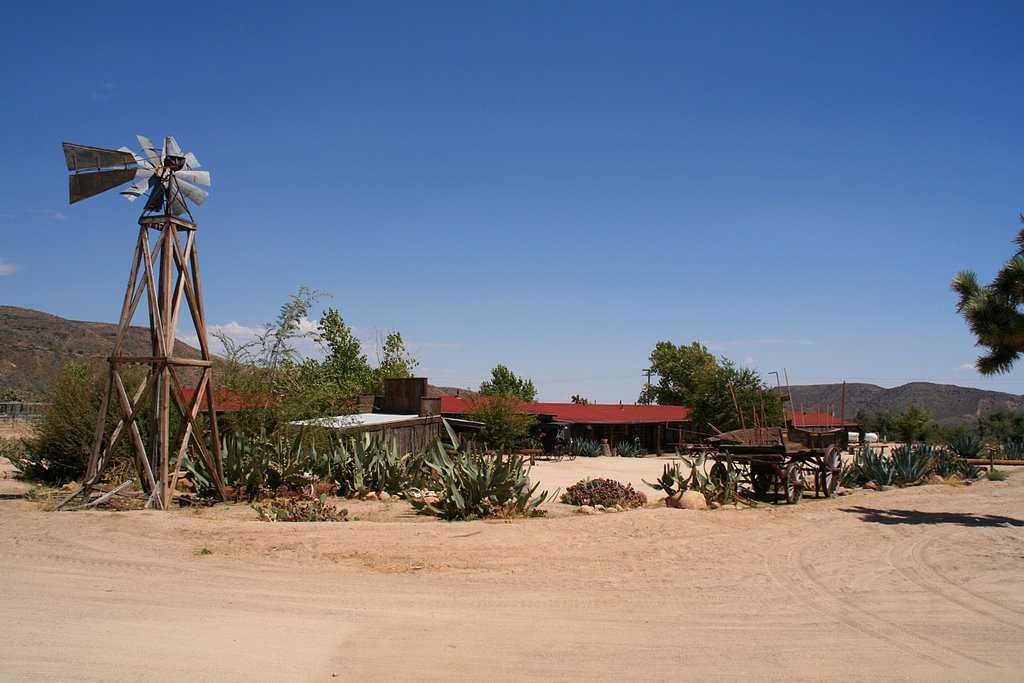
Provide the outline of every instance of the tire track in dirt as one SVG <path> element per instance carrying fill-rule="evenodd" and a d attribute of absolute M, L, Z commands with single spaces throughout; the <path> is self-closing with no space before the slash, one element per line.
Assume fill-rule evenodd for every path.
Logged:
<path fill-rule="evenodd" d="M 993 666 L 990 662 L 952 647 L 946 643 L 940 643 L 900 625 L 888 623 L 880 617 L 855 608 L 830 595 L 832 589 L 811 573 L 805 557 L 806 549 L 812 545 L 819 546 L 828 536 L 816 535 L 788 544 L 788 552 L 769 550 L 765 557 L 765 565 L 773 579 L 790 595 L 811 609 L 855 631 L 881 641 L 905 653 L 943 669 L 949 669 L 952 665 L 948 660 L 907 642 L 909 636 L 919 643 L 925 643 L 934 651 L 954 654 L 978 664 Z M 862 619 L 855 615 L 855 611 L 861 612 Z"/>
<path fill-rule="evenodd" d="M 914 585 L 963 609 L 1017 630 L 1024 630 L 1024 624 L 1020 619 L 1020 612 L 1004 607 L 984 594 L 957 583 L 930 567 L 923 556 L 927 548 L 942 540 L 947 540 L 963 533 L 944 529 L 940 529 L 923 536 L 911 543 L 897 544 L 890 549 L 887 562 Z M 981 607 L 974 601 L 980 601 L 986 604 L 988 608 Z M 1004 618 L 999 612 L 1005 613 L 1009 618 Z"/>

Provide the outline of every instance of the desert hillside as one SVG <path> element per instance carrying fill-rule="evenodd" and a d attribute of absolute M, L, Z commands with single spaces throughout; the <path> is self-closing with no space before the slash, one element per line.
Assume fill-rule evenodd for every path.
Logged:
<path fill-rule="evenodd" d="M 104 363 L 109 355 L 117 333 L 117 324 L 70 320 L 38 311 L 10 306 L 0 306 L 0 393 L 11 391 L 29 398 L 42 398 L 53 379 L 65 363 L 72 361 L 87 363 Z M 149 329 L 141 327 L 132 327 L 124 345 L 129 354 L 148 355 L 150 346 Z M 199 358 L 199 350 L 179 341 L 175 345 L 175 354 L 188 358 Z"/>
<path fill-rule="evenodd" d="M 64 364 L 71 361 L 86 363 L 105 363 L 113 346 L 117 331 L 116 324 L 70 320 L 42 312 L 13 306 L 0 306 L 0 395 L 10 391 L 29 399 L 43 399 L 52 381 Z M 130 354 L 148 355 L 149 343 L 149 329 L 142 327 L 132 327 L 126 341 L 126 349 Z M 466 389 L 428 386 L 428 394 L 432 396 L 474 394 Z M 178 340 L 175 349 L 176 354 L 186 358 L 200 358 L 199 350 Z"/>
<path fill-rule="evenodd" d="M 1003 410 L 1024 413 L 1024 396 L 946 384 L 939 384 L 924 382 L 914 382 L 891 388 L 884 388 L 873 384 L 847 383 L 845 394 L 845 417 L 851 420 L 861 409 L 870 414 L 902 412 L 912 402 L 925 408 L 932 416 L 934 421 L 943 426 L 969 425 L 976 424 L 977 417 Z M 839 413 L 843 395 L 843 384 L 792 386 L 795 410 L 824 410 L 832 404 Z"/>

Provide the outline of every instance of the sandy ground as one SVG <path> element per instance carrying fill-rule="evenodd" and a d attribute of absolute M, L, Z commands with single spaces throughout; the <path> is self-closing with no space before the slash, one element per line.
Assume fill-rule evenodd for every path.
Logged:
<path fill-rule="evenodd" d="M 244 504 L 196 511 L 47 513 L 21 497 L 22 483 L 0 479 L 0 680 L 165 680 L 658 680 L 1021 680 L 1024 654 L 1024 470 L 1003 482 L 980 481 L 969 487 L 935 485 L 802 502 L 798 506 L 698 512 L 656 508 L 586 517 L 555 504 L 550 518 L 502 522 L 445 523 L 404 514 L 405 502 L 356 503 L 353 523 L 292 525 L 260 523 Z M 532 474 L 547 488 L 565 487 L 584 476 L 610 476 L 642 486 L 661 472 L 662 459 L 579 459 L 538 465 Z"/>

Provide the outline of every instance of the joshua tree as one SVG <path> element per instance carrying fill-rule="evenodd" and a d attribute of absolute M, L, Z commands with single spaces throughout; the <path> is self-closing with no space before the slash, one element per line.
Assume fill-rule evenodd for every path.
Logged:
<path fill-rule="evenodd" d="M 1015 255 L 1007 261 L 989 286 L 981 286 L 973 272 L 963 270 L 952 279 L 952 288 L 960 297 L 957 309 L 966 320 L 977 339 L 977 346 L 987 347 L 987 352 L 978 358 L 976 366 L 981 373 L 987 375 L 1007 372 L 1024 350 L 1024 313 L 1020 310 L 1024 303 L 1024 228 L 1014 241 L 1018 248 Z M 1020 215 L 1020 221 L 1024 226 L 1024 214 Z"/>

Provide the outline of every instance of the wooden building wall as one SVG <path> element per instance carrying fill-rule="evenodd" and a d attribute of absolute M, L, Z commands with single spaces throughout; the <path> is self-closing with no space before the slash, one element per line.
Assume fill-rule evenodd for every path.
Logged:
<path fill-rule="evenodd" d="M 384 382 L 385 388 L 380 407 L 381 412 L 399 415 L 420 415 L 421 399 L 427 395 L 427 378 L 386 378 Z"/>

